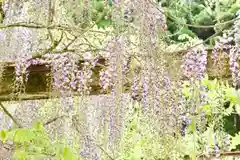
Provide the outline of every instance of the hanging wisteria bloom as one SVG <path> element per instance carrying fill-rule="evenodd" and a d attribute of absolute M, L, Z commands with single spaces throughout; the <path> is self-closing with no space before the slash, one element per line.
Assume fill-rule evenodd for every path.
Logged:
<path fill-rule="evenodd" d="M 76 91 L 82 94 L 88 94 L 90 89 L 89 87 L 89 83 L 91 82 L 92 73 L 91 69 L 92 65 L 90 61 L 89 61 L 92 57 L 88 54 L 83 57 L 86 58 L 86 61 L 83 65 L 81 69 L 79 66 L 78 57 L 72 53 L 62 53 L 64 54 L 52 55 L 47 55 L 45 56 L 46 60 L 50 63 L 53 77 L 53 88 L 56 90 L 60 91 L 61 94 L 70 94 L 74 91 Z"/>
<path fill-rule="evenodd" d="M 28 60 L 31 59 L 31 55 L 25 54 L 26 55 L 18 56 L 15 62 L 15 77 L 16 75 L 15 79 L 14 88 L 16 91 L 17 92 L 24 92 L 25 87 L 25 83 L 28 79 L 28 69 L 31 64 L 31 61 Z"/>
<path fill-rule="evenodd" d="M 142 99 L 140 97 L 139 88 L 140 90 L 139 86 L 140 87 L 139 85 L 140 81 L 139 77 L 135 77 L 133 81 L 133 83 L 131 87 L 131 97 L 134 101 Z"/>
<path fill-rule="evenodd" d="M 206 70 L 207 60 L 207 51 L 206 51 L 204 46 L 202 45 L 198 47 L 196 47 L 187 52 L 186 56 L 185 54 L 183 61 L 184 60 L 182 65 L 183 73 L 186 77 L 190 79 L 193 78 L 199 79 L 203 78 L 204 75 Z"/>
<path fill-rule="evenodd" d="M 214 151 L 216 158 L 219 158 L 220 156 L 220 148 L 219 148 L 217 140 L 216 135 L 214 135 L 214 143 L 215 147 L 214 145 Z"/>
<path fill-rule="evenodd" d="M 240 83 L 240 79 L 239 64 L 239 39 L 240 33 L 239 29 L 240 25 L 240 9 L 237 13 L 237 18 L 234 23 L 234 36 L 235 46 L 232 47 L 230 51 L 229 56 L 230 69 L 232 73 L 233 86 L 237 87 Z"/>
<path fill-rule="evenodd" d="M 230 50 L 229 57 L 230 69 L 232 73 L 233 86 L 235 86 L 235 87 L 240 84 L 240 78 L 239 65 L 238 60 L 239 62 L 239 53 L 236 47 L 234 47 Z"/>
<path fill-rule="evenodd" d="M 232 35 L 230 34 L 224 33 L 222 37 L 219 37 L 219 39 L 215 41 L 215 44 L 212 52 L 212 56 L 211 56 L 213 60 L 215 66 L 218 61 L 220 51 L 223 55 L 229 56 L 228 55 L 228 53 L 231 48 L 232 48 L 232 44 L 234 39 Z"/>
<path fill-rule="evenodd" d="M 240 32 L 239 27 L 240 29 L 240 9 L 236 14 L 237 17 L 235 21 L 234 22 L 234 35 L 235 45 L 238 53 L 239 51 L 239 44 Z"/>
<path fill-rule="evenodd" d="M 106 61 L 106 65 L 108 66 L 104 69 L 100 71 L 100 85 L 104 90 L 113 89 L 117 82 L 117 80 L 123 81 L 123 74 L 127 72 L 128 68 L 128 56 L 124 54 L 126 53 L 124 51 L 125 42 L 124 38 L 120 36 L 114 36 L 107 44 L 106 50 L 109 52 L 102 52 L 101 55 Z"/>

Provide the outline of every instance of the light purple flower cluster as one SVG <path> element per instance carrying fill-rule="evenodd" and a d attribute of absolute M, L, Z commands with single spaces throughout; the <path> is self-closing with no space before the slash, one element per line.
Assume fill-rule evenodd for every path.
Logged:
<path fill-rule="evenodd" d="M 38 58 L 32 58 L 32 55 L 28 54 L 22 54 L 24 55 L 17 56 L 15 62 L 15 77 L 14 88 L 14 92 L 24 92 L 25 88 L 25 84 L 27 83 L 29 77 L 30 71 L 29 69 L 31 65 L 32 66 L 40 64 L 47 64 L 46 60 Z"/>
<path fill-rule="evenodd" d="M 225 142 L 224 140 L 225 144 L 225 147 L 224 145 L 225 151 L 229 151 L 231 143 L 230 145 L 231 141 L 230 143 L 230 136 L 228 135 L 225 136 Z"/>
<path fill-rule="evenodd" d="M 214 151 L 216 158 L 220 157 L 220 149 L 217 142 L 216 136 L 214 136 L 214 143 L 215 147 L 214 145 Z"/>
<path fill-rule="evenodd" d="M 107 67 L 104 69 L 100 71 L 100 86 L 105 90 L 109 89 L 113 89 L 116 84 L 118 80 L 122 81 L 122 76 L 128 69 L 128 65 L 127 56 L 125 56 L 123 51 L 123 47 L 125 44 L 125 42 L 121 36 L 115 36 L 107 43 L 107 47 L 106 47 L 109 52 L 105 53 L 102 53 L 102 57 L 104 57 L 105 58 Z"/>
<path fill-rule="evenodd" d="M 151 42 L 152 44 L 156 44 L 158 40 L 158 31 L 159 31 L 165 32 L 166 28 L 166 18 L 163 10 L 157 8 L 147 1 L 143 1 L 142 3 L 143 3 L 145 7 L 142 10 L 142 11 L 144 14 L 144 33 L 147 37 L 151 38 Z M 159 29 L 160 26 L 160 30 Z"/>
<path fill-rule="evenodd" d="M 20 56 L 16 58 L 15 65 L 15 77 L 16 75 L 15 79 L 14 88 L 16 92 L 24 92 L 25 88 L 25 83 L 27 82 L 29 73 L 28 70 L 28 69 L 31 64 L 31 56 L 27 54 Z"/>
<path fill-rule="evenodd" d="M 170 78 L 170 76 L 166 75 L 167 76 L 163 76 L 163 85 L 164 91 L 162 97 L 163 95 L 163 104 L 164 106 L 168 105 L 169 101 L 171 104 L 171 100 L 170 102 L 169 98 L 174 95 L 170 95 L 172 94 L 169 92 L 173 91 L 173 86 L 172 82 Z M 174 104 L 172 109 L 175 110 L 175 107 Z M 176 94 L 175 96 L 177 96 Z M 176 103 L 175 101 L 174 103 Z"/>
<path fill-rule="evenodd" d="M 87 62 L 87 61 L 84 63 L 82 68 L 79 67 L 79 64 L 77 58 L 73 53 L 62 53 L 64 54 L 51 55 L 45 56 L 47 61 L 50 62 L 53 78 L 53 88 L 61 92 L 61 94 L 70 94 L 71 96 L 72 91 L 76 91 L 82 94 L 89 94 L 91 89 L 88 85 L 92 80 L 91 62 Z"/>
<path fill-rule="evenodd" d="M 165 64 L 161 64 L 158 62 L 164 63 L 164 59 L 160 59 L 162 60 L 157 62 L 156 61 L 153 57 L 150 57 L 158 52 L 158 50 L 156 45 L 159 39 L 158 34 L 159 36 L 158 30 L 159 32 L 159 27 L 160 25 L 161 29 L 164 29 L 165 31 L 166 23 L 165 15 L 154 6 L 150 3 L 147 1 L 143 1 L 141 2 L 144 6 L 141 11 L 144 13 L 144 17 L 142 29 L 142 36 L 146 36 L 143 39 L 147 46 L 143 46 L 143 51 L 146 51 L 149 57 L 146 58 L 144 69 L 142 73 L 142 96 L 143 110 L 145 111 L 150 110 L 150 105 L 154 112 L 158 112 L 160 109 L 162 114 L 163 113 L 164 113 L 163 109 L 167 107 L 162 103 L 164 98 L 163 97 L 163 96 L 167 97 L 169 96 L 164 93 L 168 93 L 168 89 L 164 85 L 165 81 L 164 79 L 165 71 L 165 67 L 164 69 Z"/>
<path fill-rule="evenodd" d="M 142 82 L 142 96 L 143 110 L 145 111 L 148 109 L 149 105 L 149 99 L 148 101 L 149 97 L 148 98 L 149 94 L 149 84 L 150 80 L 148 76 L 144 76 Z"/>
<path fill-rule="evenodd" d="M 232 73 L 232 76 L 233 84 L 235 87 L 240 84 L 240 80 L 239 63 L 239 39 L 240 33 L 239 29 L 240 25 L 240 19 L 239 21 L 240 15 L 240 11 L 238 11 L 237 14 L 237 18 L 238 18 L 234 23 L 234 36 L 235 46 L 232 47 L 230 51 L 229 56 L 230 60 L 229 61 L 230 65 L 230 69 Z"/>
<path fill-rule="evenodd" d="M 214 64 L 216 64 L 218 60 L 218 53 L 221 52 L 225 55 L 228 55 L 228 51 L 232 48 L 232 43 L 234 39 L 231 35 L 223 34 L 223 37 L 219 37 L 219 39 L 215 41 L 215 44 L 212 52 L 212 56 L 211 56 L 214 62 Z"/>
<path fill-rule="evenodd" d="M 238 62 L 239 58 L 239 53 L 236 47 L 232 47 L 234 48 L 231 48 L 229 55 L 230 60 L 229 61 L 230 65 L 230 69 L 232 73 L 233 86 L 238 86 L 236 85 L 240 84 L 240 77 L 239 66 Z"/>
<path fill-rule="evenodd" d="M 135 77 L 133 81 L 133 83 L 131 87 L 131 92 L 132 90 L 131 95 L 131 96 L 134 101 L 137 100 L 138 100 L 139 96 L 139 80 L 140 82 L 139 77 Z"/>
<path fill-rule="evenodd" d="M 16 75 L 14 90 L 15 88 L 15 92 L 23 92 L 25 88 L 25 84 L 28 80 L 29 72 L 29 67 L 33 65 L 41 64 L 45 64 L 47 67 L 51 67 L 52 71 L 53 79 L 53 83 L 54 89 L 59 90 L 62 94 L 65 93 L 69 93 L 72 91 L 77 91 L 80 93 L 85 94 L 89 94 L 91 88 L 88 84 L 92 81 L 91 76 L 92 78 L 92 73 L 91 68 L 93 64 L 91 59 L 89 59 L 89 56 L 84 58 L 86 58 L 86 62 L 84 63 L 82 68 L 80 68 L 76 57 L 71 53 L 65 53 L 61 54 L 50 54 L 44 55 L 42 59 L 33 59 L 32 56 L 27 54 L 22 56 L 17 57 L 15 63 L 15 77 Z"/>
<path fill-rule="evenodd" d="M 157 73 L 157 69 L 153 67 L 154 65 L 155 64 L 151 63 L 151 58 L 147 58 L 149 59 L 146 59 L 145 66 L 142 71 L 142 77 L 141 81 L 142 85 L 142 96 L 143 112 L 149 111 L 150 109 L 150 107 L 157 108 L 157 105 L 160 109 L 161 97 L 159 97 L 161 93 L 161 86 L 160 85 L 162 77 L 159 77 Z"/>
<path fill-rule="evenodd" d="M 105 90 L 112 88 L 113 83 L 113 79 L 117 76 L 116 71 L 116 56 L 115 52 L 111 53 L 111 52 L 114 48 L 115 47 L 113 43 L 112 44 L 110 39 L 107 43 L 106 49 L 110 51 L 108 52 L 106 52 L 100 53 L 102 57 L 104 57 L 106 59 L 107 63 L 108 66 L 104 69 L 100 71 L 100 86 Z"/>
<path fill-rule="evenodd" d="M 113 69 L 112 68 L 108 68 L 105 70 L 101 70 L 100 73 L 100 86 L 105 90 L 109 89 L 110 87 L 111 89 L 112 81 L 112 76 L 115 76 L 116 78 L 116 74 L 115 74 Z"/>
<path fill-rule="evenodd" d="M 187 118 L 189 117 L 183 116 L 181 119 L 181 128 L 180 133 L 183 137 L 184 136 L 187 134 L 187 128 L 191 122 L 191 119 Z"/>
<path fill-rule="evenodd" d="M 165 78 L 163 73 L 160 73 L 159 75 L 159 70 L 155 68 L 153 68 L 157 70 L 155 71 L 152 70 L 152 71 L 150 79 L 150 84 L 148 84 L 152 87 L 150 89 L 149 100 L 150 102 L 154 112 L 159 112 L 164 113 L 164 110 L 169 106 L 173 107 L 171 105 L 171 103 L 172 101 L 168 99 L 169 97 L 168 91 L 169 92 L 170 90 L 166 87 L 168 86 L 164 86 L 164 78 Z M 162 76 L 159 76 L 160 75 Z"/>
<path fill-rule="evenodd" d="M 109 144 L 111 147 L 115 147 L 110 144 L 116 144 L 120 137 L 121 131 L 123 124 L 122 119 L 123 121 L 123 109 L 124 107 L 122 103 L 121 103 L 124 99 L 123 95 L 122 95 L 124 79 L 124 73 L 126 73 L 128 69 L 128 64 L 127 60 L 128 56 L 125 55 L 126 53 L 124 49 L 126 45 L 126 41 L 123 36 L 119 35 L 121 36 L 114 36 L 107 44 L 106 48 L 107 52 L 103 52 L 99 54 L 106 60 L 106 68 L 100 71 L 100 86 L 105 90 L 110 91 L 111 97 L 113 104 L 110 109 L 109 113 L 110 117 L 110 122 L 108 130 L 109 139 Z"/>
<path fill-rule="evenodd" d="M 196 126 L 197 131 L 200 132 L 206 129 L 205 126 L 207 122 L 206 115 L 207 114 L 203 111 L 198 112 L 197 106 L 198 102 L 197 101 L 201 102 L 200 103 L 198 107 L 203 106 L 206 104 L 208 104 L 208 98 L 207 94 L 208 94 L 207 90 L 202 84 L 196 83 L 198 81 L 192 81 L 190 80 L 188 85 L 187 86 L 189 90 L 190 91 L 188 91 L 191 96 L 194 95 L 195 89 L 194 89 L 196 84 L 197 85 L 196 88 L 197 88 L 197 92 L 199 92 L 199 95 L 193 99 L 188 97 L 186 97 L 182 94 L 183 95 L 177 96 L 181 99 L 179 101 L 180 103 L 178 107 L 179 108 L 180 106 L 181 110 L 180 109 L 178 113 L 180 113 L 181 116 L 179 117 L 183 117 L 183 119 L 179 119 L 181 123 L 181 121 L 187 118 L 191 118 L 187 115 L 194 115 L 198 114 L 199 116 L 197 121 L 201 124 Z M 184 85 L 185 84 L 180 84 L 182 85 L 178 87 L 183 89 Z M 179 90 L 179 93 L 181 93 L 181 90 Z M 183 131 L 181 132 L 183 133 Z M 183 135 L 185 134 L 181 134 Z"/>
<path fill-rule="evenodd" d="M 204 46 L 200 46 L 195 48 L 194 48 L 189 51 L 184 57 L 184 61 L 182 66 L 183 72 L 183 73 L 186 77 L 190 79 L 193 78 L 199 79 L 203 78 L 204 74 L 206 70 L 207 60 L 207 51 L 206 51 Z"/>
<path fill-rule="evenodd" d="M 237 52 L 239 52 L 239 46 L 240 40 L 239 42 L 240 34 L 240 29 L 239 31 L 240 25 L 240 9 L 236 14 L 237 18 L 234 22 L 234 39 Z"/>
<path fill-rule="evenodd" d="M 130 57 L 131 56 L 126 55 L 122 55 L 121 61 L 122 63 L 122 73 L 125 74 L 129 71 Z"/>
<path fill-rule="evenodd" d="M 74 88 L 76 86 L 72 85 L 69 85 L 72 80 L 72 73 L 77 70 L 75 62 L 71 56 L 73 56 L 69 53 L 65 53 L 63 54 L 53 55 L 49 55 L 48 60 L 50 63 L 52 71 L 53 81 L 53 88 L 56 90 L 60 90 L 61 93 L 66 92 L 70 90 L 70 86 Z"/>
<path fill-rule="evenodd" d="M 142 77 L 141 81 L 142 89 L 141 93 L 142 95 L 141 99 L 142 107 L 143 112 L 145 113 L 149 111 L 156 113 L 159 116 L 166 116 L 170 114 L 173 115 L 173 114 L 177 114 L 175 111 L 180 109 L 180 106 L 176 106 L 181 102 L 178 100 L 180 95 L 178 91 L 177 84 L 176 84 L 172 81 L 172 77 L 166 72 L 168 71 L 165 65 L 166 64 L 156 64 L 150 63 L 150 59 L 146 64 L 142 72 Z"/>
<path fill-rule="evenodd" d="M 84 136 L 84 141 L 83 141 L 84 143 L 83 144 L 84 148 L 80 150 L 80 155 L 85 158 L 89 158 L 89 159 L 91 158 L 92 160 L 92 156 L 94 152 L 93 151 L 93 146 L 94 146 L 91 138 L 88 134 Z"/>
<path fill-rule="evenodd" d="M 239 63 L 239 39 L 240 33 L 239 29 L 240 25 L 240 11 L 238 11 L 236 15 L 238 16 L 234 22 L 233 31 L 234 32 L 224 33 L 223 36 L 217 41 L 216 42 L 213 50 L 212 57 L 214 59 L 214 63 L 216 63 L 219 51 L 226 55 L 229 50 L 229 55 L 228 53 L 229 59 L 230 69 L 232 73 L 233 86 L 235 86 L 235 87 L 240 84 L 240 80 Z M 235 45 L 232 44 L 235 43 Z"/>
<path fill-rule="evenodd" d="M 208 95 L 208 91 L 207 86 L 206 88 L 203 84 L 199 84 L 199 89 L 198 87 L 199 91 L 199 95 L 200 105 L 202 106 L 208 103 L 208 97 L 209 99 Z"/>

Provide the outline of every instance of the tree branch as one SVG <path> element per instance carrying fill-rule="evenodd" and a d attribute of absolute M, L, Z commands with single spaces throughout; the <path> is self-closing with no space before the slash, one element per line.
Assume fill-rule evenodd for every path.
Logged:
<path fill-rule="evenodd" d="M 45 54 L 46 54 L 53 51 L 53 50 L 57 48 L 57 47 L 61 42 L 63 38 L 63 30 L 60 38 L 58 41 L 53 40 L 52 43 L 52 45 L 47 49 L 40 53 L 41 52 L 37 52 L 32 55 L 33 58 L 39 58 Z"/>
<path fill-rule="evenodd" d="M 105 155 L 111 160 L 115 160 L 112 156 L 103 149 L 104 148 L 99 145 L 95 143 L 96 146 L 103 152 L 104 152 Z"/>
<path fill-rule="evenodd" d="M 46 29 L 55 30 L 53 29 L 59 30 L 73 32 L 81 34 L 81 35 L 86 32 L 91 32 L 103 34 L 108 34 L 109 32 L 100 31 L 96 30 L 88 29 L 90 28 L 85 29 L 70 27 L 71 26 L 55 25 L 51 25 L 49 26 L 41 24 L 36 24 L 32 23 L 34 24 L 24 23 L 14 23 L 12 24 L 4 25 L 0 25 L 0 29 L 16 28 L 19 27 L 29 28 L 36 29 Z"/>
<path fill-rule="evenodd" d="M 19 128 L 22 128 L 22 126 L 14 117 L 4 106 L 2 103 L 3 102 L 0 102 L 0 106 L 5 114 L 16 124 Z"/>
<path fill-rule="evenodd" d="M 44 126 L 46 126 L 58 120 L 59 119 L 63 118 L 64 117 L 66 116 L 58 116 L 56 117 L 55 117 L 51 119 L 49 119 L 46 123 L 45 121 Z"/>
<path fill-rule="evenodd" d="M 187 48 L 188 49 L 183 49 L 178 51 L 170 52 L 166 52 L 169 54 L 175 54 L 173 53 L 183 54 L 191 49 L 192 49 L 202 44 L 203 44 L 212 38 L 213 38 L 220 34 L 221 32 L 222 34 L 222 30 L 218 32 L 209 37 L 205 40 L 201 42 Z"/>
<path fill-rule="evenodd" d="M 228 152 L 222 152 L 220 153 L 220 157 L 240 157 L 240 151 L 235 151 L 231 152 L 232 151 Z M 199 155 L 198 158 L 207 158 L 208 156 L 203 154 L 201 155 Z M 210 153 L 209 156 L 211 158 L 216 157 L 216 154 L 214 153 Z"/>

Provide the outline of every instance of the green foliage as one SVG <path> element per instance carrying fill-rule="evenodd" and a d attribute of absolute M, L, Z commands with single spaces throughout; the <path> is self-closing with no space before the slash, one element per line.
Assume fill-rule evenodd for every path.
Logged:
<path fill-rule="evenodd" d="M 199 106 L 199 110 L 196 110 L 196 114 L 193 118 L 192 122 L 189 124 L 187 137 L 195 136 L 195 146 L 198 153 L 203 153 L 206 145 L 213 149 L 215 144 L 213 142 L 213 136 L 216 135 L 220 148 L 224 148 L 225 144 L 225 136 L 227 135 L 232 136 L 230 149 L 238 149 L 240 143 L 238 134 L 240 130 L 239 126 L 240 124 L 234 120 L 238 116 L 240 108 L 240 95 L 239 91 L 232 87 L 231 87 L 226 83 L 221 81 L 213 80 L 209 80 L 207 74 L 204 79 L 198 85 L 203 86 L 207 89 L 204 91 L 200 91 L 198 88 L 197 91 L 201 94 L 206 96 L 202 101 L 201 105 Z M 187 100 L 186 107 L 196 104 L 198 97 L 194 95 L 196 95 L 192 84 L 186 81 L 184 84 L 183 92 Z M 202 123 L 198 116 L 202 113 L 205 113 L 206 117 L 206 123 Z M 197 126 L 201 126 L 202 130 L 200 129 L 197 133 L 196 130 Z M 230 103 L 226 106 L 226 102 Z"/>
<path fill-rule="evenodd" d="M 120 150 L 117 160 L 139 160 L 144 159 L 153 160 L 158 159 L 162 160 L 167 159 L 181 159 L 186 153 L 188 149 L 187 147 L 188 143 L 183 143 L 182 139 L 175 138 L 170 134 L 159 134 L 163 131 L 158 131 L 155 125 L 160 125 L 158 124 L 154 124 L 154 120 L 153 117 L 142 114 L 141 105 L 137 103 L 134 104 L 129 106 L 129 110 L 126 127 L 124 130 L 122 138 L 120 144 Z"/>
<path fill-rule="evenodd" d="M 187 134 L 184 136 L 174 136 L 166 134 L 160 134 L 155 127 L 153 117 L 142 113 L 140 104 L 130 105 L 126 127 L 123 134 L 120 145 L 119 160 L 134 160 L 147 159 L 151 160 L 158 159 L 184 159 L 188 157 L 191 159 L 196 159 L 198 155 L 200 155 L 206 152 L 206 147 L 209 148 L 208 152 L 214 152 L 216 143 L 215 140 L 222 151 L 225 151 L 226 144 L 225 139 L 226 135 L 231 137 L 230 144 L 230 150 L 238 149 L 240 143 L 239 136 L 239 131 L 236 131 L 232 137 L 230 133 L 232 128 L 225 130 L 227 124 L 229 120 L 223 118 L 226 116 L 233 116 L 235 111 L 239 113 L 240 108 L 238 104 L 240 97 L 237 90 L 231 87 L 226 83 L 216 80 L 209 80 L 207 75 L 203 80 L 198 83 L 196 80 L 194 84 L 187 81 L 184 83 L 183 92 L 187 100 L 186 107 L 191 107 L 189 106 L 198 103 L 199 94 L 205 94 L 206 96 L 203 103 L 199 103 L 199 110 L 196 110 L 195 115 L 189 115 L 192 120 L 187 129 Z M 199 116 L 202 112 L 206 113 L 207 123 L 202 123 Z M 230 101 L 231 103 L 230 108 L 224 108 L 225 101 Z M 199 86 L 203 86 L 207 89 L 203 91 L 199 89 Z"/>
<path fill-rule="evenodd" d="M 240 8 L 240 2 L 238 1 L 229 0 L 215 1 L 216 0 L 208 1 L 197 1 L 199 0 L 188 1 L 182 0 L 178 1 L 174 0 L 167 1 L 161 2 L 164 7 L 164 10 L 167 15 L 167 21 L 168 31 L 174 35 L 170 39 L 176 42 L 187 42 L 192 39 L 186 38 L 176 38 L 182 35 L 188 34 L 191 37 L 197 37 L 201 39 L 205 39 L 209 37 L 214 34 L 214 30 L 216 33 L 225 29 L 228 29 L 232 27 L 233 23 L 229 23 L 227 24 L 221 25 L 221 23 L 226 22 L 235 18 L 237 12 Z M 215 25 L 215 28 L 200 28 L 196 25 Z M 195 27 L 188 26 L 184 26 L 184 24 L 184 23 L 194 25 Z M 184 30 L 182 28 L 184 27 Z"/>
<path fill-rule="evenodd" d="M 1 133 L 1 140 L 4 144 L 7 141 L 12 141 L 15 145 L 15 150 L 13 155 L 13 159 L 30 160 L 35 160 L 43 158 L 52 158 L 58 160 L 80 160 L 80 158 L 75 149 L 69 147 L 63 143 L 57 142 L 59 141 L 53 142 L 52 142 L 50 138 L 48 136 L 45 129 L 41 123 L 40 122 L 36 122 L 31 128 L 21 128 L 6 130 L 2 130 Z"/>
<path fill-rule="evenodd" d="M 99 27 L 97 28 L 103 28 L 103 29 L 110 26 L 112 24 L 111 15 L 111 6 L 112 2 L 110 1 L 108 1 L 108 5 L 106 7 L 105 0 L 94 0 L 96 1 L 91 1 L 90 4 L 90 13 L 92 21 Z"/>
<path fill-rule="evenodd" d="M 239 147 L 240 141 L 240 131 L 238 134 L 234 134 L 236 135 L 232 137 L 231 142 L 230 149 L 232 150 L 237 148 L 238 145 Z"/>

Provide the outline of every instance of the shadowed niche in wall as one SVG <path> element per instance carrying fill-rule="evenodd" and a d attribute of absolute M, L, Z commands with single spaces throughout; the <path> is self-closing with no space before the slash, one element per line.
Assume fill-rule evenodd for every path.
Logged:
<path fill-rule="evenodd" d="M 33 65 L 28 68 L 29 74 L 28 79 L 24 85 L 25 87 L 24 92 L 16 96 L 14 88 L 15 75 L 15 71 L 14 64 L 12 63 L 8 63 L 4 65 L 4 70 L 2 74 L 2 79 L 0 85 L 0 100 L 3 101 L 11 100 L 24 99 L 43 99 L 58 96 L 58 93 L 52 90 L 52 86 L 51 69 L 47 67 L 43 64 L 44 65 Z M 91 95 L 104 93 L 99 85 L 99 71 L 101 70 L 101 66 L 97 65 L 92 69 L 93 71 L 93 81 L 90 85 L 92 89 L 91 89 L 90 93 Z M 103 59 L 98 61 L 100 65 L 104 65 L 105 64 L 105 60 Z M 80 66 L 84 62 L 80 60 L 79 64 Z"/>

